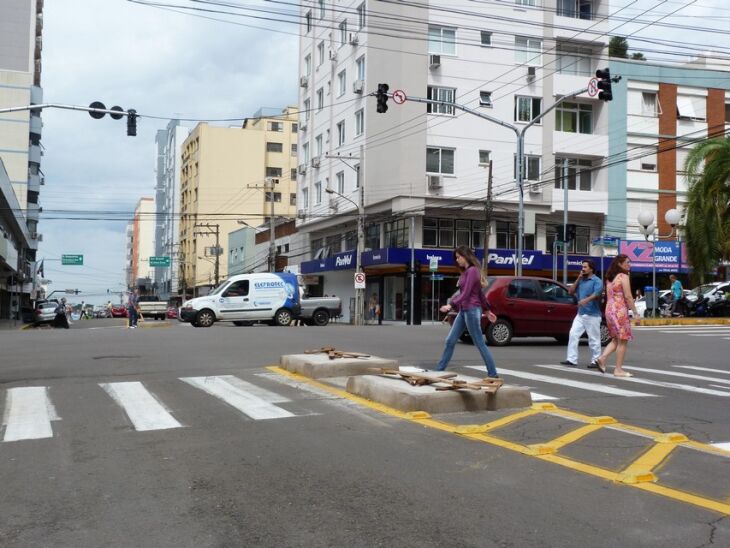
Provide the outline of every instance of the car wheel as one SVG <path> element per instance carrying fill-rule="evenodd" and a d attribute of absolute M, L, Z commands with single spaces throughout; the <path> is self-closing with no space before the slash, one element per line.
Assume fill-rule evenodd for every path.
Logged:
<path fill-rule="evenodd" d="M 329 322 L 330 316 L 328 311 L 324 309 L 319 309 L 314 312 L 312 317 L 312 321 L 315 326 L 326 326 Z"/>
<path fill-rule="evenodd" d="M 509 344 L 513 336 L 513 329 L 511 325 L 507 320 L 500 318 L 494 323 L 490 325 L 487 331 L 487 339 L 490 345 L 497 346 L 505 346 Z"/>
<path fill-rule="evenodd" d="M 600 327 L 600 334 L 601 346 L 605 346 L 611 341 L 611 337 L 607 326 L 605 323 L 602 323 Z"/>
<path fill-rule="evenodd" d="M 215 315 L 211 310 L 205 309 L 199 312 L 196 316 L 194 325 L 197 327 L 211 327 L 215 321 Z"/>
<path fill-rule="evenodd" d="M 293 318 L 290 310 L 284 308 L 280 308 L 276 313 L 274 319 L 274 324 L 278 326 L 287 326 L 291 324 Z"/>

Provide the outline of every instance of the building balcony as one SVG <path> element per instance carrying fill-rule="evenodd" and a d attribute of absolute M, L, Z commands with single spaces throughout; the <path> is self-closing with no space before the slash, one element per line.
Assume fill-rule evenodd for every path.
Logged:
<path fill-rule="evenodd" d="M 608 193 L 604 191 L 598 191 L 594 190 L 588 191 L 568 190 L 568 211 L 571 213 L 592 213 L 603 214 L 607 211 L 608 201 Z M 564 190 L 552 187 L 549 191 L 546 188 L 546 193 L 551 192 L 551 212 L 564 211 Z"/>
<path fill-rule="evenodd" d="M 43 88 L 35 85 L 30 87 L 31 93 L 31 104 L 43 104 Z"/>
<path fill-rule="evenodd" d="M 30 118 L 30 130 L 29 128 L 30 133 L 40 136 L 42 135 L 42 131 L 43 125 L 42 120 L 40 116 L 31 115 Z"/>
<path fill-rule="evenodd" d="M 553 131 L 553 153 L 561 155 L 579 155 L 583 157 L 606 157 L 608 154 L 608 135 L 604 134 L 589 134 Z"/>
<path fill-rule="evenodd" d="M 28 191 L 35 192 L 40 192 L 40 189 L 42 177 L 38 174 L 30 174 L 28 180 Z"/>
<path fill-rule="evenodd" d="M 557 15 L 554 20 L 554 38 L 558 40 L 590 42 L 592 46 L 607 45 L 608 41 L 607 35 L 609 27 L 609 23 L 607 17 L 599 18 L 594 14 L 588 18 L 582 18 L 588 15 L 573 12 L 573 16 L 561 15 Z"/>
<path fill-rule="evenodd" d="M 577 74 L 567 73 L 555 73 L 553 77 L 554 81 L 554 94 L 557 96 L 562 96 L 588 86 L 589 80 L 594 77 L 595 71 L 588 73 L 581 73 Z M 578 96 L 582 99 L 598 99 L 589 97 L 587 93 L 583 93 Z"/>
<path fill-rule="evenodd" d="M 40 164 L 41 160 L 42 154 L 40 146 L 36 145 L 31 145 L 29 148 L 29 154 L 28 161 Z"/>
<path fill-rule="evenodd" d="M 40 214 L 40 206 L 35 203 L 27 203 L 26 219 L 32 221 L 38 221 Z"/>

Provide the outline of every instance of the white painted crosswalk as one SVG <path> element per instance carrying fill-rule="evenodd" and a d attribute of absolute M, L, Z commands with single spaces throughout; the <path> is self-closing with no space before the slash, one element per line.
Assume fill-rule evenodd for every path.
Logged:
<path fill-rule="evenodd" d="M 682 325 L 678 326 L 635 326 L 633 329 L 639 332 L 643 331 L 664 334 L 668 334 L 674 336 L 682 336 L 723 340 L 730 340 L 730 325 L 703 325 L 699 326 Z"/>
<path fill-rule="evenodd" d="M 122 407 L 137 431 L 142 431 L 177 428 L 182 426 L 164 407 L 153 394 L 144 387 L 141 382 L 119 382 L 115 383 L 103 383 L 99 385 Z"/>
<path fill-rule="evenodd" d="M 8 442 L 26 439 L 38 439 L 49 438 L 53 436 L 51 421 L 60 420 L 48 396 L 48 387 L 16 387 L 8 390 L 7 395 L 5 413 L 5 432 L 3 441 Z"/>

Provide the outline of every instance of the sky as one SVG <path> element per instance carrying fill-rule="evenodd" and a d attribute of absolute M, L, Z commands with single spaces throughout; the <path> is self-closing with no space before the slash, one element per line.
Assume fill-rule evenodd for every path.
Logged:
<path fill-rule="evenodd" d="M 45 278 L 51 280 L 49 290 L 79 289 L 83 292 L 76 299 L 98 304 L 119 298 L 107 293 L 125 290 L 125 229 L 140 196 L 154 196 L 156 148 L 155 133 L 166 126 L 169 118 L 219 119 L 248 117 L 261 107 L 282 108 L 297 101 L 298 27 L 290 23 L 207 14 L 239 24 L 214 21 L 122 0 L 51 0 L 44 7 L 42 84 L 45 102 L 87 106 L 98 99 L 108 107 L 115 105 L 161 119 L 140 118 L 137 137 L 126 137 L 126 120 L 93 120 L 87 113 L 54 109 L 43 111 L 43 170 L 46 182 L 39 199 L 43 210 L 38 231 L 44 235 L 37 258 L 44 260 Z M 690 4 L 663 21 L 706 28 L 727 26 L 730 10 L 722 0 L 623 0 L 611 3 L 611 12 L 632 18 L 648 10 L 645 16 L 653 20 Z M 651 60 L 661 58 L 668 46 L 638 42 L 638 36 L 654 38 L 698 43 L 697 52 L 718 45 L 730 49 L 728 35 L 657 28 L 617 22 L 609 27 L 630 36 L 629 43 Z M 273 4 L 287 10 L 285 3 L 260 0 L 231 0 L 232 4 L 270 9 Z M 84 266 L 61 266 L 61 254 L 84 254 Z M 195 5 L 187 0 L 160 0 L 166 4 Z M 461 2 L 457 4 L 473 8 L 476 4 Z"/>

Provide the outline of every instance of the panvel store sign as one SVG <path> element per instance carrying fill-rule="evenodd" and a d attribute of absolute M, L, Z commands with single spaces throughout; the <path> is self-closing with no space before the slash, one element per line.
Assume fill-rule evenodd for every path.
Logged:
<path fill-rule="evenodd" d="M 655 261 L 657 272 L 664 273 L 685 273 L 689 270 L 686 261 L 686 244 L 673 241 L 658 241 L 654 243 L 641 240 L 633 241 L 621 241 L 619 245 L 619 253 L 627 255 L 631 262 L 631 269 L 635 272 L 651 272 Z"/>

